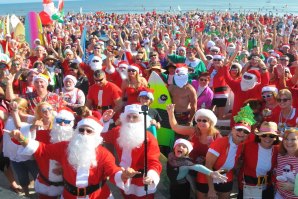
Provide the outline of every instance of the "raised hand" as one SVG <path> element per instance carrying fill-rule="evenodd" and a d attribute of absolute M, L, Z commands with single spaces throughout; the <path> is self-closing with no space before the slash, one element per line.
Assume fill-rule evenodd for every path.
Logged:
<path fill-rule="evenodd" d="M 175 108 L 175 104 L 169 104 L 169 106 L 168 104 L 166 108 L 168 113 L 174 113 Z"/>

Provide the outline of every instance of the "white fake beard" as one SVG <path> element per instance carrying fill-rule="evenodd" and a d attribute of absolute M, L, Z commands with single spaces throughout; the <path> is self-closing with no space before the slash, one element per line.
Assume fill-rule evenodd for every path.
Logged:
<path fill-rule="evenodd" d="M 241 89 L 242 91 L 246 91 L 254 88 L 256 84 L 257 85 L 258 84 L 254 79 L 250 80 L 246 80 L 243 78 L 242 78 L 240 83 Z"/>
<path fill-rule="evenodd" d="M 90 67 L 90 68 L 94 71 L 102 69 L 102 64 L 99 62 L 92 62 L 91 60 Z"/>
<path fill-rule="evenodd" d="M 97 166 L 96 155 L 96 148 L 97 148 L 99 144 L 101 144 L 103 139 L 98 132 L 95 132 L 94 135 L 85 135 L 79 134 L 77 128 L 74 135 L 71 139 L 68 146 L 68 160 L 70 164 L 71 165 L 72 165 L 74 169 L 83 168 L 88 169 L 91 167 L 95 167 Z"/>
<path fill-rule="evenodd" d="M 126 121 L 126 116 L 123 114 L 121 114 L 120 117 L 121 125 L 119 137 L 117 140 L 118 143 L 121 148 L 129 149 L 133 149 L 141 145 L 144 141 L 144 122 L 143 120 L 139 122 L 135 123 L 130 123 Z M 150 124 L 150 119 L 148 123 L 147 121 L 147 127 L 149 122 Z"/>
<path fill-rule="evenodd" d="M 62 126 L 60 125 L 55 122 L 54 121 L 53 127 L 50 133 L 50 142 L 53 143 L 57 143 L 63 141 L 67 141 L 71 139 L 73 135 L 74 131 L 71 125 Z"/>
<path fill-rule="evenodd" d="M 119 73 L 122 80 L 126 80 L 127 78 L 127 71 L 125 70 L 126 71 L 122 71 L 118 70 Z"/>
<path fill-rule="evenodd" d="M 185 86 L 188 82 L 188 75 L 180 75 L 180 76 L 176 74 L 175 73 L 174 78 L 175 83 L 179 88 L 183 88 L 183 86 Z"/>

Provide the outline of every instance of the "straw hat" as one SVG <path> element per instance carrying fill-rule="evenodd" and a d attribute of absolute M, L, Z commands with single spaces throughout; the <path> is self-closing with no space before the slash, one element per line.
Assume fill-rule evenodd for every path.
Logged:
<path fill-rule="evenodd" d="M 261 125 L 260 130 L 259 128 L 259 132 L 254 133 L 259 136 L 265 134 L 271 134 L 278 135 L 277 131 L 278 132 L 277 124 L 274 122 L 270 122 L 264 121 Z"/>

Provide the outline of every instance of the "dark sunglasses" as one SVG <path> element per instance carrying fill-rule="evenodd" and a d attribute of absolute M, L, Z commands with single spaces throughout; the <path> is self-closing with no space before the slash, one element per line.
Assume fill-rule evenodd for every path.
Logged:
<path fill-rule="evenodd" d="M 99 62 L 99 60 L 92 60 L 92 62 Z"/>
<path fill-rule="evenodd" d="M 152 57 L 156 57 L 158 55 L 151 55 L 150 58 Z"/>
<path fill-rule="evenodd" d="M 273 134 L 264 134 L 259 137 L 266 138 L 267 137 L 272 138 L 276 138 L 277 136 Z"/>
<path fill-rule="evenodd" d="M 85 131 L 89 134 L 93 133 L 93 130 L 83 128 L 79 128 L 79 132 L 82 133 L 86 132 Z"/>
<path fill-rule="evenodd" d="M 207 123 L 209 121 L 205 119 L 197 119 L 197 123 L 204 122 L 202 123 Z"/>
<path fill-rule="evenodd" d="M 202 82 L 207 82 L 209 80 L 205 79 L 200 79 L 202 78 L 198 79 Z"/>
<path fill-rule="evenodd" d="M 220 59 L 213 59 L 213 61 L 223 61 Z"/>
<path fill-rule="evenodd" d="M 129 69 L 126 71 L 131 72 L 136 72 L 136 70 L 134 69 Z"/>
<path fill-rule="evenodd" d="M 218 53 L 220 51 L 212 50 L 210 51 L 213 52 Z"/>
<path fill-rule="evenodd" d="M 96 49 L 100 50 L 102 48 L 96 47 L 93 48 Z"/>
<path fill-rule="evenodd" d="M 243 79 L 250 80 L 254 78 L 248 75 L 243 75 L 243 78 L 245 78 Z"/>
<path fill-rule="evenodd" d="M 44 107 L 40 110 L 44 113 L 48 111 L 52 111 L 52 108 L 50 107 Z"/>
<path fill-rule="evenodd" d="M 137 59 L 135 60 L 142 61 L 142 59 L 141 59 Z"/>
<path fill-rule="evenodd" d="M 263 99 L 269 98 L 273 96 L 273 94 L 270 94 L 266 95 L 262 95 Z"/>
<path fill-rule="evenodd" d="M 104 78 L 100 79 L 94 79 L 95 82 L 102 82 Z"/>
<path fill-rule="evenodd" d="M 63 122 L 65 124 L 70 124 L 71 122 L 71 120 L 67 120 L 59 118 L 56 118 L 56 122 L 57 124 L 61 124 Z"/>
<path fill-rule="evenodd" d="M 235 129 L 239 132 L 242 132 L 247 135 L 250 133 L 250 132 L 245 129 L 239 128 L 241 129 Z"/>
<path fill-rule="evenodd" d="M 292 99 L 282 98 L 284 99 L 279 98 L 278 97 L 277 102 L 288 102 L 286 101 L 290 100 Z"/>

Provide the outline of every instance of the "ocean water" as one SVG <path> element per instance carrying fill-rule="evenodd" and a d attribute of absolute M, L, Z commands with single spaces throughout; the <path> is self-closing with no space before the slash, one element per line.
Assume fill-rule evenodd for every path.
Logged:
<path fill-rule="evenodd" d="M 65 1 L 65 12 L 79 12 L 81 7 L 84 13 L 93 13 L 99 11 L 121 13 L 141 13 L 154 10 L 154 9 L 158 12 L 168 12 L 177 13 L 181 11 L 197 10 L 204 11 L 210 11 L 214 10 L 219 11 L 242 12 L 242 13 L 257 12 L 266 13 L 276 15 L 281 15 L 285 13 L 292 13 L 298 16 L 298 5 L 297 0 L 231 0 L 227 1 L 219 0 L 207 0 L 203 1 L 197 0 L 77 0 L 73 1 Z M 24 15 L 30 11 L 34 11 L 39 12 L 43 10 L 42 3 L 21 3 L 9 4 L 9 0 L 5 0 L 5 4 L 1 4 L 1 0 L 0 1 L 0 15 L 12 14 L 13 13 L 17 15 Z"/>

